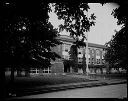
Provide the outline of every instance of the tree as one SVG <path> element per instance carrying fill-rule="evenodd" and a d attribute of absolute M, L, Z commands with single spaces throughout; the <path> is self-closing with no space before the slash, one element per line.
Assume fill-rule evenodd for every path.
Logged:
<path fill-rule="evenodd" d="M 54 28 L 48 20 L 49 18 L 48 13 L 50 10 L 49 3 L 47 2 L 43 2 L 42 0 L 29 2 L 21 0 L 15 1 L 16 0 L 13 1 L 4 1 L 0 2 L 0 13 L 1 11 L 0 18 L 0 31 L 1 35 L 0 40 L 0 56 L 2 59 L 0 63 L 0 73 L 1 91 L 2 97 L 5 98 L 5 93 L 3 93 L 3 91 L 5 92 L 5 72 L 5 68 L 9 66 L 10 68 L 11 66 L 11 84 L 13 87 L 14 75 L 14 70 L 20 66 L 24 66 L 22 68 L 28 69 L 28 66 L 25 65 L 30 65 L 34 67 L 38 65 L 44 65 L 41 67 L 48 67 L 52 64 L 50 64 L 51 59 L 55 60 L 56 56 L 58 59 L 60 56 L 54 52 L 51 51 L 51 47 L 53 47 L 61 43 L 55 38 L 59 35 L 56 29 L 52 29 Z"/>
<path fill-rule="evenodd" d="M 108 47 L 107 52 L 105 56 L 106 61 L 110 64 L 111 67 L 114 67 L 118 69 L 120 68 L 127 69 L 128 64 L 127 63 L 127 47 L 128 29 L 127 30 L 128 24 L 128 17 L 126 13 L 124 12 L 127 8 L 128 6 L 128 2 L 119 2 L 121 3 L 117 3 L 119 4 L 119 8 L 115 9 L 112 13 L 114 17 L 118 19 L 118 20 L 117 24 L 119 25 L 123 25 L 121 30 L 117 32 L 116 30 L 116 34 L 113 37 L 106 45 Z"/>
<path fill-rule="evenodd" d="M 92 26 L 96 23 L 94 21 L 96 17 L 95 18 L 94 14 L 90 14 L 92 15 L 88 17 L 88 13 L 87 13 L 89 8 L 88 3 L 83 2 L 82 0 L 78 1 L 76 1 L 74 2 L 69 0 L 68 2 L 64 2 L 58 3 L 53 4 L 54 7 L 55 5 L 55 12 L 57 15 L 59 19 L 63 19 L 64 21 L 64 25 L 60 25 L 60 31 L 64 30 L 65 28 L 69 33 L 70 31 L 70 36 L 74 38 L 77 41 L 72 44 L 74 44 L 71 48 L 70 56 L 72 61 L 73 61 L 74 65 L 75 72 L 76 71 L 77 71 L 78 66 L 77 49 L 77 47 L 78 49 L 80 45 L 81 46 L 85 47 L 85 42 L 84 42 L 86 38 L 85 32 L 89 31 L 91 26 Z M 83 38 L 80 38 L 81 37 Z"/>
<path fill-rule="evenodd" d="M 81 48 L 86 47 L 86 44 L 82 41 L 78 41 L 78 39 L 75 43 L 74 41 L 74 45 L 71 46 L 69 53 L 70 57 L 71 65 L 73 68 L 74 72 L 77 72 L 78 70 L 78 48 L 83 47 Z M 83 63 L 82 68 L 85 74 L 86 61 L 85 54 L 84 52 L 83 56 L 82 65 Z"/>
<path fill-rule="evenodd" d="M 70 60 L 66 59 L 63 60 L 64 68 L 64 72 L 70 72 L 70 68 L 72 65 Z"/>
<path fill-rule="evenodd" d="M 75 72 L 79 71 L 77 70 L 78 68 L 78 59 L 77 55 L 78 51 L 77 53 L 77 49 L 76 45 L 72 45 L 69 52 L 71 64 L 72 69 L 73 67 L 74 72 Z"/>

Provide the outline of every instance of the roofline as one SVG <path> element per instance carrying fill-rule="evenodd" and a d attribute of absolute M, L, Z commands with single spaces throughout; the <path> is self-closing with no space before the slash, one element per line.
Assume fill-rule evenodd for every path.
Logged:
<path fill-rule="evenodd" d="M 62 41 L 63 41 L 72 42 L 70 43 L 76 42 L 74 41 L 76 40 L 71 37 L 67 35 L 61 35 L 58 37 L 56 38 Z M 88 45 L 90 47 L 102 48 L 106 49 L 107 47 L 104 45 L 92 43 L 89 42 Z"/>

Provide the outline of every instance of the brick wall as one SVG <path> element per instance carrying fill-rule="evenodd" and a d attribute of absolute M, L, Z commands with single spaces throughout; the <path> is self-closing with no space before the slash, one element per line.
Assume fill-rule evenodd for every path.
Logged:
<path fill-rule="evenodd" d="M 64 66 L 63 62 L 54 62 L 56 63 L 52 64 L 51 69 L 51 73 L 63 73 L 64 71 Z"/>

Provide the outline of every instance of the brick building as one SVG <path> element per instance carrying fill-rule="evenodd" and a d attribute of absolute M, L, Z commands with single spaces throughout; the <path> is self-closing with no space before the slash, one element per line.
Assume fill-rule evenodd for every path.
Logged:
<path fill-rule="evenodd" d="M 70 47 L 74 44 L 72 43 L 76 41 L 74 39 L 70 37 L 65 35 L 61 35 L 61 36 L 57 38 L 64 44 L 62 44 L 52 48 L 52 50 L 61 56 L 61 59 L 56 59 L 56 61 L 51 61 L 51 65 L 52 63 L 51 67 L 47 68 L 45 68 L 42 70 L 30 70 L 37 73 L 62 73 L 66 72 L 64 71 L 66 67 L 64 65 L 62 60 L 64 59 L 69 60 L 70 56 L 69 55 Z M 88 55 L 89 65 L 102 65 L 104 62 L 104 58 L 105 48 L 107 48 L 103 45 L 96 44 L 92 43 L 88 43 Z M 82 48 L 78 48 L 78 64 L 82 64 L 82 62 L 83 52 L 86 51 Z M 78 68 L 78 72 L 80 73 L 84 73 L 83 72 L 81 68 Z M 65 71 L 68 72 L 72 72 L 72 68 L 71 66 L 69 71 Z M 93 70 L 91 67 L 90 71 L 93 72 Z"/>

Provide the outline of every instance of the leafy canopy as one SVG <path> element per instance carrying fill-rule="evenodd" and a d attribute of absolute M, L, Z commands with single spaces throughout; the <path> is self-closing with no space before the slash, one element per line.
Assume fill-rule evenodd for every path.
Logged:
<path fill-rule="evenodd" d="M 117 32 L 116 30 L 116 34 L 113 37 L 106 45 L 108 47 L 107 52 L 105 56 L 106 61 L 107 61 L 111 64 L 118 68 L 121 67 L 126 69 L 128 65 L 127 62 L 127 47 L 128 29 L 127 30 L 128 24 L 128 17 L 126 13 L 127 12 L 123 12 L 128 8 L 128 2 L 120 2 L 119 4 L 119 8 L 115 9 L 112 13 L 114 17 L 118 19 L 118 20 L 117 24 L 119 25 L 123 25 L 121 30 Z"/>
<path fill-rule="evenodd" d="M 48 13 L 50 10 L 49 3 L 47 2 L 43 2 L 42 0 L 36 1 L 31 1 L 31 3 L 23 0 L 19 0 L 17 1 L 14 0 L 10 1 L 4 1 L 0 2 L 1 4 L 0 13 L 1 11 L 0 18 L 0 31 L 1 35 L 0 40 L 0 50 L 1 48 L 0 55 L 2 59 L 1 65 L 20 65 L 24 64 L 25 65 L 29 64 L 34 65 L 36 64 L 37 65 L 39 64 L 44 66 L 45 67 L 50 66 L 50 62 L 52 58 L 54 61 L 56 57 L 61 57 L 56 54 L 56 53 L 51 51 L 51 47 L 53 47 L 61 43 L 56 38 L 58 35 L 58 33 L 56 29 L 53 29 L 53 27 L 49 21 L 48 20 L 49 18 Z"/>

